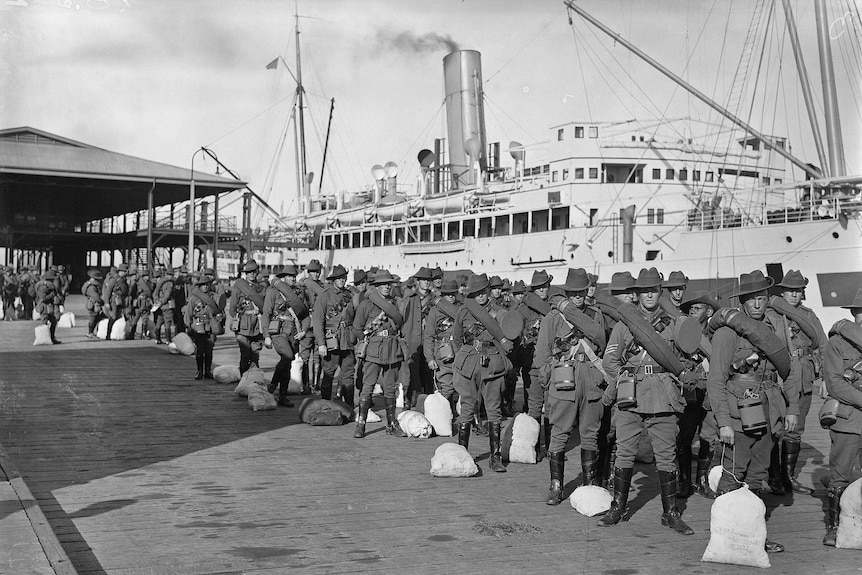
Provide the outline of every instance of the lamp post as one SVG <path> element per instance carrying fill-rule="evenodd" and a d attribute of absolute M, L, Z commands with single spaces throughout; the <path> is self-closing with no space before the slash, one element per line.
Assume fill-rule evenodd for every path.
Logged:
<path fill-rule="evenodd" d="M 203 146 L 201 148 L 195 151 L 191 159 L 190 192 L 189 201 L 188 224 L 189 228 L 188 247 L 188 267 L 190 272 L 194 270 L 193 264 L 194 248 L 194 237 L 195 215 L 194 211 L 195 193 L 195 186 L 194 163 L 196 155 L 204 150 Z"/>

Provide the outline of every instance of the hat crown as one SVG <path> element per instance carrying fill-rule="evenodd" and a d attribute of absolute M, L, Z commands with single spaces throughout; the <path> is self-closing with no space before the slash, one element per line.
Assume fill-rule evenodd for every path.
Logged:
<path fill-rule="evenodd" d="M 374 275 L 373 283 L 376 285 L 388 283 L 394 283 L 395 279 L 393 275 L 387 270 L 378 270 Z"/>
<path fill-rule="evenodd" d="M 849 309 L 856 308 L 862 308 L 862 288 L 859 288 L 857 291 L 853 300 L 850 304 L 846 306 L 841 306 Z"/>
<path fill-rule="evenodd" d="M 512 291 L 514 294 L 525 293 L 527 289 L 526 283 L 522 280 L 518 280 L 513 284 Z"/>
<path fill-rule="evenodd" d="M 636 280 L 629 271 L 625 271 L 623 272 L 617 272 L 612 275 L 611 283 L 609 287 L 611 291 L 625 291 L 634 288 L 636 284 Z"/>
<path fill-rule="evenodd" d="M 484 273 L 479 275 L 473 274 L 467 283 L 467 296 L 471 297 L 489 287 L 489 280 L 486 274 Z"/>
<path fill-rule="evenodd" d="M 767 290 L 774 284 L 774 280 L 770 277 L 765 276 L 761 270 L 754 270 L 753 272 L 741 274 L 739 280 L 739 286 L 737 290 L 733 295 L 738 296 Z"/>
<path fill-rule="evenodd" d="M 431 269 L 427 267 L 423 266 L 415 273 L 413 277 L 417 279 L 426 280 L 432 280 L 433 276 Z"/>
<path fill-rule="evenodd" d="M 317 272 L 322 271 L 322 266 L 318 259 L 312 259 L 306 267 L 309 272 Z"/>
<path fill-rule="evenodd" d="M 534 288 L 541 287 L 547 284 L 549 284 L 553 277 L 544 270 L 540 270 L 534 272 L 532 276 L 530 286 Z"/>
<path fill-rule="evenodd" d="M 495 275 L 490 277 L 489 282 L 489 286 L 492 288 L 502 288 L 503 286 L 503 282 L 501 277 L 499 276 Z"/>
<path fill-rule="evenodd" d="M 582 268 L 578 268 L 574 269 L 569 269 L 567 273 L 566 281 L 562 288 L 566 291 L 577 291 L 586 290 L 590 284 L 590 279 L 586 271 Z"/>
<path fill-rule="evenodd" d="M 661 275 L 655 267 L 641 269 L 634 287 L 641 288 L 648 288 L 660 286 L 662 285 L 663 279 Z"/>
<path fill-rule="evenodd" d="M 809 281 L 809 280 L 802 275 L 801 271 L 797 270 L 788 270 L 778 285 L 782 287 L 794 289 L 792 288 L 800 289 L 806 287 Z"/>
<path fill-rule="evenodd" d="M 327 279 L 337 279 L 343 277 L 347 277 L 348 273 L 347 269 L 341 264 L 337 264 L 337 265 L 333 267 L 330 273 L 327 277 Z"/>
<path fill-rule="evenodd" d="M 664 283 L 665 287 L 681 287 L 685 286 L 689 282 L 689 278 L 681 271 L 672 271 L 669 275 L 667 279 Z"/>
<path fill-rule="evenodd" d="M 442 294 L 454 294 L 458 292 L 459 288 L 458 283 L 453 279 L 448 280 L 444 280 L 444 281 L 440 289 Z"/>

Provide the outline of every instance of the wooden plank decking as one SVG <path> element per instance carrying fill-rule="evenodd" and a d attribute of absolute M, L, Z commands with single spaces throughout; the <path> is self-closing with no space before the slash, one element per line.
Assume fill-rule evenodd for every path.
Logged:
<path fill-rule="evenodd" d="M 472 437 L 470 452 L 481 458 L 482 477 L 458 480 L 432 478 L 428 472 L 435 447 L 452 438 L 398 439 L 384 435 L 380 424 L 369 424 L 370 435 L 364 440 L 352 439 L 353 427 L 312 427 L 299 423 L 296 408 L 255 413 L 227 386 L 193 380 L 194 359 L 172 355 L 149 342 L 102 342 L 86 340 L 84 327 L 58 331 L 62 346 L 32 347 L 32 322 L 0 322 L 0 443 L 15 464 L 78 573 L 156 574 L 229 573 L 596 573 L 617 574 L 692 573 L 750 573 L 752 568 L 699 562 L 709 538 L 709 501 L 695 495 L 681 506 L 696 535 L 678 536 L 659 524 L 661 509 L 654 466 L 639 466 L 630 502 L 632 518 L 614 529 L 600 529 L 565 503 L 558 507 L 545 506 L 549 466 L 510 465 L 506 474 L 493 474 L 487 470 L 487 438 Z M 815 400 L 803 442 L 801 481 L 818 489 L 813 497 L 770 497 L 769 537 L 785 544 L 789 551 L 769 556 L 775 573 L 860 573 L 861 554 L 822 546 L 828 434 L 815 423 L 820 400 Z M 9 496 L 0 488 L 0 551 L 6 551 L 7 531 L 20 516 L 6 511 Z M 234 362 L 239 357 L 231 337 L 222 337 L 217 345 L 216 364 Z M 571 490 L 579 483 L 578 448 L 570 452 L 566 478 Z M 276 357 L 267 350 L 261 363 L 270 370 Z M 29 572 L 5 564 L 0 573 Z"/>

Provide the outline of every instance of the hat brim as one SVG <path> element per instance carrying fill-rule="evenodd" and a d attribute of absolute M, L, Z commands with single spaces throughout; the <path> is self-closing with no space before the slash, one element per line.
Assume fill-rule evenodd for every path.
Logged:
<path fill-rule="evenodd" d="M 787 284 L 783 282 L 776 284 L 776 286 L 788 289 L 805 289 L 809 283 L 807 279 L 801 285 L 797 284 Z"/>
<path fill-rule="evenodd" d="M 745 295 L 756 293 L 767 290 L 773 286 L 775 282 L 773 278 L 769 277 L 766 277 L 765 282 L 756 286 L 745 286 L 740 285 L 735 292 L 732 293 L 730 297 L 739 297 Z"/>

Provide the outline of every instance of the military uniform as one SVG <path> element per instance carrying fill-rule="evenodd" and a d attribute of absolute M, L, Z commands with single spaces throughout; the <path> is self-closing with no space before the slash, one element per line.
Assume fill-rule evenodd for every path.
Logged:
<path fill-rule="evenodd" d="M 3 318 L 6 321 L 12 321 L 16 319 L 16 310 L 14 304 L 15 299 L 18 293 L 17 277 L 6 268 L 0 276 L 2 279 L 2 292 L 0 296 L 2 296 Z"/>
<path fill-rule="evenodd" d="M 452 334 L 453 340 L 461 346 L 455 357 L 453 366 L 454 372 L 453 380 L 455 389 L 461 397 L 461 412 L 459 418 L 459 444 L 468 446 L 474 410 L 480 396 L 484 401 L 488 419 L 488 430 L 491 453 L 489 463 L 492 471 L 505 472 L 500 445 L 501 407 L 505 373 L 512 367 L 506 355 L 513 347 L 513 343 L 504 337 L 491 309 L 489 300 L 483 305 L 476 301 L 487 293 L 489 280 L 483 275 L 471 277 L 466 292 L 468 299 L 456 315 Z"/>
<path fill-rule="evenodd" d="M 316 342 L 320 351 L 325 348 L 326 354 L 321 356 L 321 398 L 330 399 L 332 395 L 332 386 L 336 372 L 338 371 L 337 395 L 345 400 L 348 404 L 353 405 L 354 396 L 355 359 L 353 351 L 355 336 L 352 327 L 355 311 L 352 304 L 353 293 L 343 286 L 332 285 L 322 292 L 315 302 L 312 314 L 312 325 Z M 344 267 L 337 264 L 327 279 L 346 281 L 347 271 Z"/>
<path fill-rule="evenodd" d="M 190 291 L 185 308 L 185 323 L 188 333 L 195 342 L 197 371 L 195 379 L 213 379 L 212 362 L 214 343 L 213 320 L 220 321 L 224 311 L 212 297 L 210 293 L 211 279 L 207 276 L 201 276 Z"/>
<path fill-rule="evenodd" d="M 835 546 L 840 512 L 840 499 L 847 486 L 854 478 L 853 468 L 859 451 L 862 447 L 862 362 L 862 330 L 859 326 L 859 315 L 862 311 L 862 288 L 857 293 L 851 309 L 855 316 L 856 323 L 845 320 L 838 322 L 830 331 L 830 337 L 823 350 L 823 377 L 829 396 L 838 402 L 837 415 L 829 430 L 831 443 L 829 458 L 830 473 L 828 495 L 827 531 L 823 541 L 824 545 Z M 842 333 L 855 338 L 855 343 L 846 338 Z"/>
<path fill-rule="evenodd" d="M 175 314 L 176 304 L 174 298 L 174 284 L 173 271 L 169 268 L 158 278 L 154 292 L 154 306 L 159 306 L 154 312 L 155 331 L 156 343 L 160 344 L 164 343 L 161 337 L 161 328 L 164 324 L 166 340 L 169 344 L 172 340 L 173 328 L 175 324 Z"/>
<path fill-rule="evenodd" d="M 240 352 L 240 360 L 239 367 L 240 373 L 244 373 L 253 365 L 259 365 L 259 356 L 263 345 L 264 337 L 259 321 L 260 314 L 264 305 L 264 296 L 256 288 L 256 283 L 253 279 L 249 281 L 243 278 L 238 278 L 234 283 L 229 305 L 230 313 L 232 317 L 231 328 L 234 333 Z M 249 260 L 242 269 L 243 274 L 252 274 L 257 272 L 258 266 L 254 260 Z"/>
<path fill-rule="evenodd" d="M 40 316 L 41 321 L 49 326 L 51 341 L 55 344 L 62 343 L 55 336 L 56 328 L 59 315 L 59 311 L 60 297 L 55 285 L 56 274 L 52 271 L 47 271 L 42 278 L 35 286 L 35 310 Z"/>
<path fill-rule="evenodd" d="M 455 391 L 453 381 L 453 366 L 455 345 L 452 336 L 455 317 L 460 307 L 457 303 L 450 303 L 444 299 L 445 294 L 456 294 L 458 289 L 457 283 L 452 281 L 442 287 L 441 297 L 430 310 L 425 321 L 425 328 L 423 332 L 423 350 L 426 358 L 432 358 L 436 367 L 434 374 L 435 381 L 438 389 L 451 405 L 455 414 Z"/>
<path fill-rule="evenodd" d="M 102 316 L 104 303 L 102 297 L 102 273 L 97 269 L 92 269 L 88 271 L 89 279 L 82 285 L 82 293 L 86 298 L 86 307 L 89 316 L 88 331 L 87 338 L 96 338 L 95 330 L 98 323 Z"/>
<path fill-rule="evenodd" d="M 299 350 L 299 341 L 310 328 L 311 319 L 302 290 L 279 279 L 267 290 L 261 317 L 262 324 L 267 330 L 266 345 L 271 345 L 279 356 L 279 361 L 275 368 L 268 388 L 271 393 L 279 391 L 278 400 L 279 404 L 286 407 L 293 407 L 292 403 L 287 397 L 291 365 Z M 294 265 L 287 265 L 276 275 L 280 278 L 290 275 L 295 278 L 297 271 Z"/>
<path fill-rule="evenodd" d="M 598 309 L 584 305 L 578 310 L 583 313 L 580 327 L 570 322 L 559 309 L 554 309 L 546 315 L 541 324 L 537 342 L 535 360 L 549 381 L 548 408 L 551 427 L 548 455 L 550 461 L 551 481 L 547 503 L 556 505 L 562 502 L 566 444 L 577 424 L 582 445 L 580 451 L 584 485 L 600 485 L 598 458 L 598 434 L 604 409 L 601 401 L 605 387 L 604 375 L 593 361 L 603 354 L 605 343 L 604 323 L 602 314 Z M 583 269 L 570 270 L 564 289 L 567 293 L 586 291 L 590 281 Z M 589 338 L 582 330 L 589 321 L 594 331 Z M 561 305 L 574 307 L 574 303 L 565 299 Z M 556 370 L 565 375 L 557 378 L 551 376 Z"/>
<path fill-rule="evenodd" d="M 430 283 L 432 279 L 432 271 L 426 267 L 422 267 L 413 277 L 417 283 L 427 281 L 429 287 L 424 292 L 419 285 L 410 288 L 402 299 L 401 306 L 405 321 L 404 325 L 401 330 L 409 352 L 406 367 L 409 372 L 409 385 L 405 392 L 405 407 L 411 408 L 416 407 L 418 396 L 423 393 L 427 394 L 433 392 L 433 383 L 434 375 L 427 363 L 428 356 L 423 352 L 423 331 L 426 318 L 435 300 L 434 294 L 430 289 Z"/>
<path fill-rule="evenodd" d="M 319 356 L 315 352 L 315 336 L 313 330 L 309 330 L 300 342 L 300 356 L 303 360 L 302 373 L 302 383 L 304 389 L 313 388 L 314 392 L 318 391 L 319 381 Z M 325 289 L 324 284 L 310 275 L 302 281 L 301 287 L 304 291 L 306 300 L 310 310 L 313 310 L 316 300 Z M 319 260 L 311 260 L 306 268 L 306 272 L 319 274 L 323 270 Z"/>
<path fill-rule="evenodd" d="M 28 320 L 32 319 L 34 307 L 35 290 L 36 278 L 25 265 L 22 270 L 17 279 L 18 288 L 19 288 L 18 294 L 21 300 L 23 308 L 22 317 Z M 22 319 L 20 315 L 18 319 Z"/>
<path fill-rule="evenodd" d="M 104 282 L 102 298 L 105 303 L 106 316 L 108 317 L 108 340 L 110 336 L 114 324 L 117 320 L 125 316 L 129 305 L 129 300 L 130 290 L 126 278 L 128 268 L 126 264 L 121 264 L 117 270 L 117 275 Z"/>
<path fill-rule="evenodd" d="M 402 437 L 406 435 L 400 427 L 396 417 L 397 378 L 403 362 L 406 358 L 406 347 L 401 340 L 400 332 L 404 319 L 391 297 L 380 294 L 376 287 L 369 290 L 367 297 L 359 305 L 352 322 L 353 331 L 361 340 L 361 345 L 364 349 L 362 383 L 359 401 L 359 413 L 354 437 L 361 438 L 365 436 L 365 426 L 375 384 L 379 384 L 383 392 L 387 419 L 387 434 Z M 375 275 L 373 282 L 374 286 L 391 286 L 395 279 L 387 270 L 379 270 Z"/>

